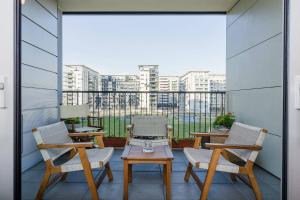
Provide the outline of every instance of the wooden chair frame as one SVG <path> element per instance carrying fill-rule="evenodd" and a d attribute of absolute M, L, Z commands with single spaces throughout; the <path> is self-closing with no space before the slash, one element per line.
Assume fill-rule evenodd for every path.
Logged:
<path fill-rule="evenodd" d="M 127 138 L 126 140 L 126 144 L 129 145 L 129 142 L 132 137 L 133 137 L 132 133 L 133 133 L 134 124 L 130 124 L 126 126 L 126 134 Z M 172 144 L 173 132 L 173 127 L 170 125 L 166 125 L 167 136 L 169 147 L 172 148 Z"/>
<path fill-rule="evenodd" d="M 88 151 L 87 147 L 88 148 L 93 148 L 93 142 L 81 142 L 79 143 L 75 143 L 53 144 L 45 144 L 45 143 L 37 145 L 38 149 L 64 148 L 73 148 L 70 152 L 70 159 L 74 157 L 78 153 L 82 164 L 84 173 L 86 177 L 89 189 L 91 193 L 93 200 L 99 200 L 99 195 L 97 189 L 107 174 L 109 181 L 113 181 L 113 177 L 109 162 L 105 163 L 105 169 L 95 182 L 92 171 L 88 157 L 86 151 Z M 51 185 L 65 179 L 67 175 L 67 172 L 62 172 L 61 166 L 55 166 L 52 160 L 50 159 L 46 161 L 46 170 L 38 192 L 35 199 L 38 200 L 42 199 L 44 193 L 47 188 Z M 104 134 L 103 132 L 93 132 L 91 133 L 69 133 L 69 137 L 95 137 L 98 145 L 100 149 L 104 149 L 104 144 L 103 140 Z M 59 175 L 55 177 L 50 181 L 50 177 L 53 175 Z M 37 129 L 33 129 L 33 133 L 38 130 Z"/>
<path fill-rule="evenodd" d="M 239 170 L 238 174 L 230 174 L 232 180 L 236 182 L 236 178 L 239 178 L 251 188 L 253 189 L 255 196 L 257 200 L 262 200 L 262 195 L 255 177 L 253 170 L 254 162 L 247 160 L 246 162 L 234 155 L 225 149 L 244 149 L 249 150 L 258 151 L 262 149 L 262 147 L 257 145 L 236 145 L 224 144 L 210 143 L 206 143 L 205 147 L 212 149 L 213 151 L 204 183 L 203 184 L 199 178 L 193 170 L 193 165 L 189 162 L 185 175 L 184 179 L 187 183 L 191 175 L 195 181 L 201 192 L 200 200 L 206 200 L 208 195 L 209 190 L 212 183 L 213 179 L 219 159 L 221 155 L 226 159 L 230 161 L 234 158 L 234 163 L 239 164 Z M 228 134 L 224 133 L 191 133 L 191 135 L 195 136 L 195 140 L 193 148 L 199 149 L 201 145 L 201 137 L 228 137 Z M 249 182 L 243 178 L 240 174 L 248 176 Z M 267 133 L 268 130 L 262 129 L 263 132 Z"/>

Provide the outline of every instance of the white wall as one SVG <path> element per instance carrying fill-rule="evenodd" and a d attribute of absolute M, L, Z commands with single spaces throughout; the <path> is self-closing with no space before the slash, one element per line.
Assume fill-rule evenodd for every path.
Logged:
<path fill-rule="evenodd" d="M 296 75 L 300 76 L 300 25 L 299 21 L 300 17 L 300 0 L 290 0 L 289 17 L 289 21 L 290 25 L 289 30 L 289 55 L 288 78 L 289 85 L 288 94 L 288 104 L 289 102 L 288 111 L 288 161 L 288 200 L 295 200 L 299 199 L 300 195 L 300 156 L 300 110 L 295 110 L 295 90 L 296 92 L 295 77 Z M 299 91 L 299 85 L 298 88 Z"/>
<path fill-rule="evenodd" d="M 59 75 L 57 74 L 61 72 L 60 56 L 62 52 L 58 50 L 58 44 L 61 34 L 57 34 L 60 29 L 58 25 L 58 19 L 59 15 L 56 0 L 27 0 L 25 4 L 22 7 L 22 67 L 22 103 L 23 125 L 23 142 L 22 165 L 22 170 L 26 170 L 41 160 L 40 152 L 36 148 L 36 144 L 31 132 L 32 128 L 56 122 L 59 118 L 58 111 L 59 100 L 58 96 L 58 92 L 61 88 L 59 85 Z"/>
<path fill-rule="evenodd" d="M 15 90 L 14 85 L 14 51 L 15 53 L 14 45 L 15 11 L 15 1 L 9 0 L 1 1 L 0 24 L 1 29 L 0 34 L 0 75 L 4 75 L 8 77 L 7 86 L 7 109 L 0 109 L 0 159 L 1 163 L 0 168 L 0 199 L 10 200 L 13 199 L 13 164 L 14 134 L 14 97 L 13 95 Z"/>
<path fill-rule="evenodd" d="M 227 67 L 226 71 L 227 77 L 228 103 L 228 110 L 235 113 L 238 121 L 259 127 L 266 128 L 269 130 L 269 134 L 265 141 L 264 146 L 257 160 L 257 164 L 279 177 L 281 176 L 282 164 L 282 108 L 283 103 L 282 99 L 283 43 L 283 29 L 282 0 L 241 0 L 232 9 L 228 14 L 227 23 Z"/>

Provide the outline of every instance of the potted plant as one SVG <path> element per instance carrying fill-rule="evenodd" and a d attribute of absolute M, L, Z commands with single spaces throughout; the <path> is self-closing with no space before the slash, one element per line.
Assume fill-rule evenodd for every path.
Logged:
<path fill-rule="evenodd" d="M 70 131 L 74 131 L 75 129 L 80 127 L 80 120 L 77 116 L 76 118 L 69 118 L 64 120 L 65 123 L 68 130 Z"/>
<path fill-rule="evenodd" d="M 227 128 L 225 129 L 230 129 L 235 120 L 235 118 L 234 114 L 229 112 L 230 113 L 224 114 L 226 115 L 217 116 L 213 124 L 214 128 L 218 129 Z"/>

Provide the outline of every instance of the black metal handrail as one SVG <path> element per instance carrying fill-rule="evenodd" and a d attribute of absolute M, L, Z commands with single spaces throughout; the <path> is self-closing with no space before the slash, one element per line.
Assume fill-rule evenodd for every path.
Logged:
<path fill-rule="evenodd" d="M 225 91 L 219 91 L 214 92 L 194 91 L 192 92 L 186 91 L 104 91 L 63 91 L 62 101 L 64 105 L 74 105 L 89 104 L 90 108 L 90 114 L 93 118 L 92 122 L 96 126 L 101 124 L 102 128 L 106 131 L 107 136 L 125 137 L 126 125 L 131 123 L 131 119 L 133 115 L 163 115 L 168 118 L 169 124 L 173 126 L 173 137 L 177 139 L 186 138 L 190 138 L 190 132 L 208 132 L 212 130 L 213 126 L 213 122 L 216 116 L 225 114 Z M 82 118 L 81 121 L 81 125 L 87 125 L 86 119 Z"/>

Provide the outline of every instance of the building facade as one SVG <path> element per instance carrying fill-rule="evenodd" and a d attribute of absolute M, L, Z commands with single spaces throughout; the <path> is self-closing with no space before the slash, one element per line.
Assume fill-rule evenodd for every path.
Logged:
<path fill-rule="evenodd" d="M 63 68 L 63 91 L 98 91 L 99 87 L 99 73 L 96 71 L 84 65 L 65 65 Z M 64 104 L 77 104 L 79 105 L 89 103 L 91 106 L 93 103 L 93 99 L 97 95 L 80 93 L 76 94 L 69 93 L 65 93 L 63 97 Z"/>
<path fill-rule="evenodd" d="M 226 91 L 226 78 L 224 74 L 212 74 L 208 71 L 189 71 L 180 78 L 180 89 L 184 92 L 209 92 Z M 183 92 L 180 96 L 180 102 L 181 106 L 180 107 L 184 108 L 188 111 L 200 111 L 205 113 L 209 112 L 213 109 L 214 111 L 221 107 L 221 104 L 224 103 L 222 97 L 216 94 L 210 93 L 198 93 L 186 95 Z"/>
<path fill-rule="evenodd" d="M 179 91 L 179 87 L 180 79 L 178 76 L 159 76 L 159 91 L 160 93 L 158 99 L 158 107 L 176 107 L 178 104 L 178 94 L 176 93 L 171 93 Z"/>
<path fill-rule="evenodd" d="M 158 91 L 159 87 L 159 76 L 158 65 L 140 65 L 138 66 L 139 70 L 139 88 L 141 92 L 146 92 L 148 93 L 141 94 L 140 97 L 140 105 L 142 109 L 140 110 L 146 110 L 147 113 L 149 109 L 156 108 L 157 106 L 157 93 L 154 93 Z"/>

